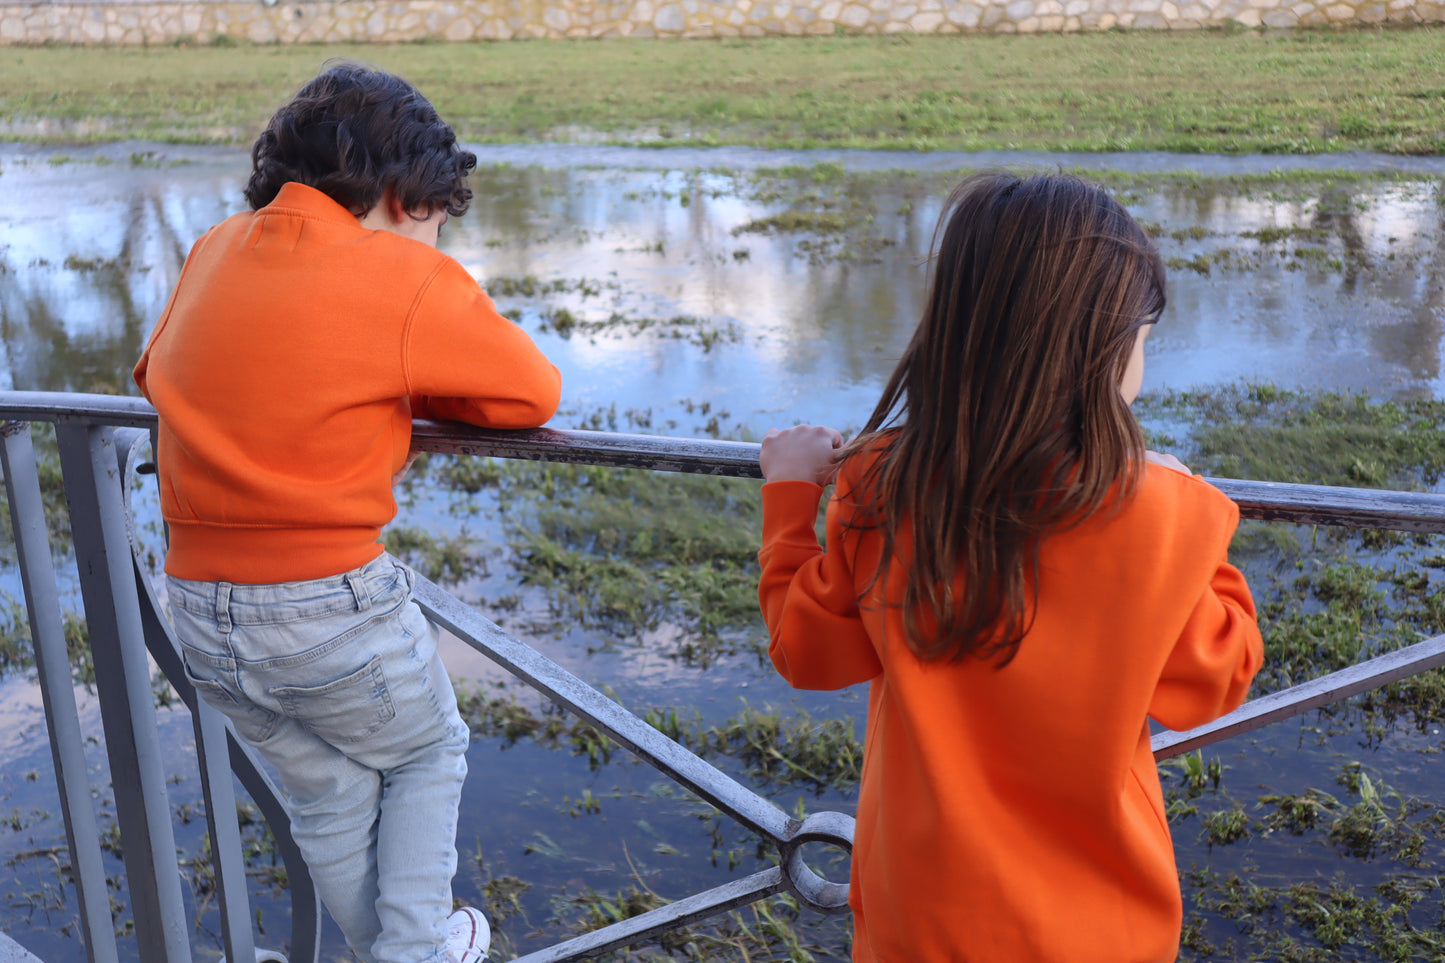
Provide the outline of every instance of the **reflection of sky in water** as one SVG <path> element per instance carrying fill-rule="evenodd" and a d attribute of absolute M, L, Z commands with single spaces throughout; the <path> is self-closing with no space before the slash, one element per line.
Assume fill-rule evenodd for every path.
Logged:
<path fill-rule="evenodd" d="M 596 282 L 600 293 L 556 292 L 529 299 L 498 297 L 502 307 L 528 328 L 564 371 L 564 411 L 651 408 L 662 419 L 677 416 L 683 402 L 708 402 L 755 431 L 781 420 L 861 422 L 921 308 L 926 250 L 940 201 L 885 177 L 867 183 L 876 217 L 866 230 L 880 245 L 854 259 L 806 256 L 805 245 L 840 241 L 826 235 L 740 233 L 746 223 L 788 208 L 790 180 L 771 201 L 750 200 L 746 183 L 733 175 L 690 171 L 503 167 L 479 169 L 472 212 L 444 228 L 442 245 L 479 277 Z M 1145 389 L 1184 388 L 1245 378 L 1296 386 L 1354 389 L 1386 396 L 1440 394 L 1440 211 L 1432 185 L 1370 185 L 1305 203 L 1180 187 L 1128 197 L 1136 215 L 1161 227 L 1160 247 L 1167 259 L 1217 258 L 1206 275 L 1177 264 L 1171 271 L 1170 310 L 1152 341 Z M 208 226 L 238 207 L 247 159 L 239 152 L 199 152 L 183 165 L 74 162 L 55 164 L 33 148 L 0 159 L 7 202 L 1 211 L 5 382 L 28 389 L 127 385 L 126 370 L 162 307 L 189 244 Z M 562 307 L 594 323 L 616 312 L 639 322 L 689 314 L 738 337 L 707 349 L 651 333 L 558 336 L 538 330 L 544 313 Z M 1320 231 L 1266 244 L 1241 234 L 1273 226 Z M 1168 236 L 1195 226 L 1206 232 L 1198 238 Z"/>

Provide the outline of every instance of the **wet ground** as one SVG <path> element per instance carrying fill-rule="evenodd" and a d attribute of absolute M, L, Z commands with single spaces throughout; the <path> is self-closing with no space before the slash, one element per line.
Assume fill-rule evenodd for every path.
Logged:
<path fill-rule="evenodd" d="M 1108 183 L 1154 235 L 1170 268 L 1169 308 L 1150 341 L 1144 391 L 1156 399 L 1251 381 L 1407 403 L 1445 399 L 1440 343 L 1445 324 L 1445 158 L 1182 158 L 1159 155 L 906 155 L 890 153 L 491 147 L 481 150 L 472 211 L 443 228 L 441 246 L 473 272 L 564 371 L 562 425 L 756 440 L 770 426 L 809 420 L 851 427 L 863 422 L 920 309 L 929 243 L 941 200 L 960 169 L 994 165 L 1079 169 Z M 512 631 L 635 709 L 675 709 L 693 730 L 728 729 L 735 741 L 716 760 L 787 808 L 852 810 L 853 790 L 845 772 L 808 779 L 761 769 L 742 744 L 771 725 L 748 713 L 773 713 L 781 730 L 764 736 L 793 759 L 838 735 L 825 722 L 862 723 L 862 691 L 807 696 L 789 692 L 758 657 L 758 621 L 741 615 L 712 626 L 696 612 L 747 596 L 747 547 L 724 542 L 718 531 L 755 524 L 754 485 L 631 478 L 612 487 L 634 518 L 618 523 L 590 498 L 588 478 L 530 468 L 469 480 L 459 465 L 438 458 L 407 486 L 393 544 Z M 452 642 L 447 664 L 473 690 L 477 732 L 463 814 L 457 896 L 490 906 L 503 960 L 662 897 L 676 898 L 761 866 L 754 843 L 645 768 L 567 728 L 474 653 Z M 194 238 L 238 207 L 248 161 L 241 152 L 136 144 L 70 151 L 14 146 L 0 151 L 0 386 L 16 389 L 130 391 L 129 373 Z M 1361 793 L 1336 782 L 1364 765 L 1403 799 L 1445 800 L 1445 784 L 1431 763 L 1445 743 L 1428 718 L 1312 717 L 1212 751 L 1226 788 L 1178 769 L 1175 799 L 1220 804 L 1175 826 L 1182 867 L 1283 885 L 1316 880 L 1371 890 L 1399 868 L 1265 825 L 1265 795 L 1331 791 L 1349 804 Z M 0 854 L 16 871 L 2 928 L 51 960 L 74 954 L 73 907 L 51 852 L 64 838 L 48 803 L 47 753 L 33 691 L 21 670 L 0 683 L 0 817 Z M 712 540 L 713 571 L 742 574 L 699 603 L 684 589 L 625 609 L 631 575 L 595 565 L 598 539 L 626 528 L 660 532 L 677 517 L 670 503 L 696 510 L 699 527 L 677 543 Z M 701 958 L 802 959 L 844 959 L 846 926 L 803 915 L 796 924 L 746 915 L 736 927 L 698 936 Z M 1275 537 L 1249 574 L 1264 581 L 1349 556 L 1361 546 L 1297 539 L 1281 550 Z M 1249 937 L 1201 883 L 1197 918 L 1220 959 L 1243 958 Z M 1257 824 L 1248 848 L 1224 845 L 1218 824 L 1237 808 Z M 283 908 L 258 874 L 256 897 L 269 933 Z M 543 481 L 579 528 L 563 531 L 536 494 Z M 577 584 L 537 561 L 546 549 L 591 576 Z M 193 773 L 177 772 L 176 804 L 195 806 Z M 1310 613 L 1325 612 L 1336 596 L 1304 586 Z M 1176 413 L 1156 408 L 1153 424 L 1183 437 Z M 195 902 L 202 931 L 213 924 L 200 881 Z M 215 958 L 215 940 L 201 932 L 197 958 Z M 194 851 L 203 822 L 193 821 L 180 842 Z M 658 571 L 680 571 L 685 559 L 657 559 Z M 18 599 L 14 575 L 0 573 L 0 587 Z M 1438 549 L 1411 543 L 1412 559 Z"/>

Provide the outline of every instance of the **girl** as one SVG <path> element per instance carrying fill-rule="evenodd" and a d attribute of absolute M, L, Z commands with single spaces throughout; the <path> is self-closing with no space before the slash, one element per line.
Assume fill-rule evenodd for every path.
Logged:
<path fill-rule="evenodd" d="M 988 174 L 966 179 L 948 199 L 925 314 L 864 430 L 846 447 L 837 431 L 807 425 L 769 433 L 762 446 L 764 528 L 760 596 L 775 667 L 795 688 L 832 689 L 872 680 L 851 879 L 855 962 L 924 963 L 947 961 L 1161 963 L 1177 957 L 1182 913 L 1180 890 L 1147 719 L 1178 730 L 1200 725 L 1239 706 L 1262 660 L 1262 644 L 1248 587 L 1225 555 L 1239 516 L 1233 503 L 1170 456 L 1147 452 L 1129 406 L 1141 387 L 1144 339 L 1165 305 L 1163 264 L 1138 224 L 1105 192 L 1071 177 Z M 836 475 L 822 550 L 814 530 L 819 497 Z"/>

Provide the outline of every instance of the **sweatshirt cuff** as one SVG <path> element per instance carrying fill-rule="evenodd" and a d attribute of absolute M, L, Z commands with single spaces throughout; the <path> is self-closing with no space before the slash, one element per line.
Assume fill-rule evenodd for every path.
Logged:
<path fill-rule="evenodd" d="M 823 486 L 807 481 L 788 480 L 765 483 L 762 487 L 763 529 L 763 541 L 765 545 L 784 537 L 804 534 L 815 543 L 817 539 L 815 528 L 819 504 L 824 492 Z"/>

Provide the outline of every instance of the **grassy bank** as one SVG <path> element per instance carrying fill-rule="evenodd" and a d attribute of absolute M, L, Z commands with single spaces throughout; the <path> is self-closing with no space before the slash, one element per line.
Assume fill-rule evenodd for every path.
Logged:
<path fill-rule="evenodd" d="M 852 37 L 710 41 L 520 41 L 484 44 L 123 48 L 0 48 L 0 137 L 25 140 L 78 141 L 140 139 L 247 143 L 274 107 L 330 57 L 352 57 L 401 73 L 419 85 L 467 140 L 486 141 L 598 139 L 619 142 L 942 149 L 1008 149 L 1322 152 L 1363 149 L 1405 153 L 1445 152 L 1445 29 L 1426 28 L 1335 32 L 1102 33 L 1066 36 Z"/>

